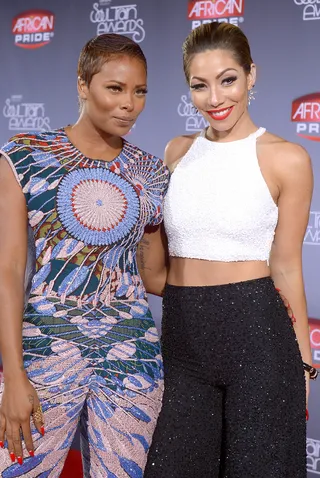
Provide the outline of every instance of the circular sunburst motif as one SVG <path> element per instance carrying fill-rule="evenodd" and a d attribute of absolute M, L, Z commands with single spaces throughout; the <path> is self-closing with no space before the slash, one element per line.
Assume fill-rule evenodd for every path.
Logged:
<path fill-rule="evenodd" d="M 57 195 L 57 208 L 60 219 L 67 232 L 73 237 L 89 245 L 111 245 L 121 240 L 130 233 L 139 216 L 139 198 L 133 186 L 120 176 L 104 168 L 84 168 L 72 171 L 65 176 L 59 185 Z"/>
<path fill-rule="evenodd" d="M 105 182 L 101 180 L 96 181 L 88 180 L 83 180 L 74 189 L 72 195 L 73 212 L 75 216 L 81 224 L 90 229 L 105 232 L 111 230 L 121 222 L 125 216 L 127 209 L 127 201 L 125 195 L 116 185 L 109 184 L 107 188 Z"/>

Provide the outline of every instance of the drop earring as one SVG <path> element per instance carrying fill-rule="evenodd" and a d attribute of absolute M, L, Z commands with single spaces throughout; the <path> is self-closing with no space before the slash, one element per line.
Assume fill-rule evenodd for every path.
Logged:
<path fill-rule="evenodd" d="M 253 85 L 253 87 L 249 90 L 248 99 L 248 103 L 249 107 L 251 103 L 254 99 L 255 101 L 255 91 L 253 89 L 255 85 Z"/>

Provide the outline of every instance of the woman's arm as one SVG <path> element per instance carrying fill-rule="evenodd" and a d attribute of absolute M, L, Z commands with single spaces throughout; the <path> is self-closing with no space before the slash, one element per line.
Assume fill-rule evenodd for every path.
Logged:
<path fill-rule="evenodd" d="M 1 158 L 0 163 L 0 279 L 0 351 L 2 356 L 4 376 L 6 380 L 15 375 L 20 375 L 24 373 L 22 355 L 22 324 L 24 293 L 24 280 L 27 252 L 27 213 L 25 199 L 20 187 L 15 178 L 7 161 Z"/>
<path fill-rule="evenodd" d="M 302 245 L 309 218 L 309 214 L 313 188 L 313 176 L 310 158 L 304 149 L 297 145 L 289 143 L 285 143 L 280 146 L 277 168 L 280 188 L 280 193 L 278 202 L 279 218 L 271 253 L 270 262 L 271 275 L 276 286 L 288 302 L 293 314 L 294 327 L 303 361 L 312 364 L 312 359 L 309 334 L 308 318 L 302 270 Z M 309 389 L 307 379 L 307 394 Z"/>
<path fill-rule="evenodd" d="M 166 236 L 164 231 L 163 222 L 158 226 L 146 228 L 143 237 L 138 245 L 137 252 L 137 261 L 140 274 L 147 292 L 155 295 L 162 296 L 167 277 L 169 262 L 168 257 Z"/>
<path fill-rule="evenodd" d="M 0 351 L 3 363 L 4 383 L 4 389 L 0 406 L 0 443 L 7 439 L 9 452 L 13 462 L 16 457 L 21 465 L 23 461 L 23 455 L 21 441 L 21 430 L 28 451 L 32 454 L 34 450 L 30 427 L 30 415 L 39 405 L 37 394 L 28 379 L 23 366 L 22 335 L 22 330 L 24 299 L 24 281 L 27 253 L 27 210 L 24 196 L 7 161 L 1 158 L 0 163 L 0 297 Z M 35 423 L 40 433 L 42 423 Z"/>
<path fill-rule="evenodd" d="M 161 296 L 166 282 L 169 269 L 169 258 L 167 238 L 165 232 L 163 222 L 160 226 L 146 229 L 143 237 L 138 246 L 137 255 L 138 265 L 140 273 L 147 291 L 152 294 Z M 174 138 L 166 145 L 164 157 L 164 163 L 172 173 L 180 160 L 186 154 L 197 134 L 187 136 L 181 136 Z"/>

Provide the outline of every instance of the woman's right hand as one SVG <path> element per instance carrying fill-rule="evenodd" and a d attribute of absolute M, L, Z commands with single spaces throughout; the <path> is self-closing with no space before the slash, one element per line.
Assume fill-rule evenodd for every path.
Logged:
<path fill-rule="evenodd" d="M 34 448 L 31 431 L 30 419 L 35 411 L 39 410 L 40 402 L 36 391 L 29 381 L 25 372 L 20 371 L 19 376 L 15 378 L 5 379 L 4 388 L 2 396 L 2 401 L 0 405 L 0 443 L 2 447 L 6 438 L 8 449 L 12 463 L 16 459 L 22 465 L 23 459 L 22 439 L 24 440 L 25 446 L 30 456 L 34 456 Z M 35 427 L 44 436 L 44 424 L 42 420 L 40 421 L 37 413 L 33 418 Z"/>

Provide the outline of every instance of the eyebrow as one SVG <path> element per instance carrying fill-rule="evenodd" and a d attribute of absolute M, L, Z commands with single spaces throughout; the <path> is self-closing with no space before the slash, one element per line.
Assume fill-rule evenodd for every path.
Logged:
<path fill-rule="evenodd" d="M 126 83 L 121 82 L 121 81 L 110 79 L 109 80 L 105 80 L 106 84 L 108 82 L 116 83 L 121 86 L 126 86 Z M 147 84 L 146 83 L 142 84 L 136 85 L 137 89 L 139 87 L 147 87 Z"/>
<path fill-rule="evenodd" d="M 237 73 L 237 70 L 233 68 L 226 68 L 226 69 L 222 71 L 222 72 L 218 74 L 216 78 L 218 79 L 222 76 L 228 71 L 236 71 Z M 206 79 L 199 77 L 195 76 L 191 78 L 193 79 L 191 80 L 196 79 L 204 82 L 208 80 L 204 80 Z"/>

